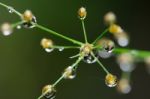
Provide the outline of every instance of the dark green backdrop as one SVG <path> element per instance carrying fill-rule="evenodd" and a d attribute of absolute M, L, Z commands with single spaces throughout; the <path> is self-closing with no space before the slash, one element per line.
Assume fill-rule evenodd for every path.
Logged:
<path fill-rule="evenodd" d="M 83 35 L 80 22 L 77 17 L 76 13 L 79 7 L 84 6 L 86 7 L 88 12 L 88 16 L 85 23 L 87 28 L 88 36 L 90 41 L 94 40 L 105 28 L 103 21 L 103 16 L 106 12 L 110 11 L 114 11 L 117 15 L 119 24 L 128 32 L 131 38 L 131 42 L 129 47 L 139 49 L 150 50 L 149 39 L 150 35 L 149 22 L 150 24 L 149 3 L 144 0 L 0 0 L 2 2 L 15 7 L 18 11 L 22 12 L 27 9 L 32 10 L 35 15 L 37 19 L 38 23 L 46 26 L 54 30 L 63 34 L 77 39 L 81 41 L 83 40 Z M 59 38 L 52 36 L 47 33 L 35 28 L 31 30 L 22 29 L 20 30 L 16 30 L 10 37 L 5 37 L 0 34 L 0 99 L 36 99 L 41 93 L 41 88 L 46 84 L 53 83 L 60 76 L 63 69 L 75 61 L 67 58 L 77 53 L 77 50 L 66 50 L 62 52 L 58 52 L 57 50 L 52 53 L 46 53 L 39 44 L 42 37 L 47 37 L 52 38 L 56 44 L 64 44 L 69 45 L 71 44 Z M 96 65 L 98 64 L 88 65 L 82 62 L 79 67 L 77 78 L 73 80 L 69 81 L 64 81 L 60 83 L 57 87 L 57 99 L 110 99 L 108 98 L 116 99 L 139 99 L 143 98 L 146 99 L 150 99 L 149 88 L 150 90 L 150 81 L 149 74 L 146 72 L 144 63 L 137 64 L 137 69 L 133 73 L 132 77 L 132 81 L 133 89 L 131 93 L 127 95 L 121 95 L 116 92 L 115 88 L 108 88 L 104 83 L 104 71 Z M 8 13 L 5 8 L 0 7 L 0 24 L 7 21 L 11 22 L 15 22 L 19 20 L 17 15 L 11 14 Z M 114 58 L 110 58 L 112 59 L 101 60 L 106 67 L 113 73 L 120 76 L 120 71 L 116 62 Z"/>

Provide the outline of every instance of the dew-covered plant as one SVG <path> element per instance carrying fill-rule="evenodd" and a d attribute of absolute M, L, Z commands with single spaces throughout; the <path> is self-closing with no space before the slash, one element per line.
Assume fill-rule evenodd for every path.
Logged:
<path fill-rule="evenodd" d="M 56 85 L 61 81 L 64 79 L 74 79 L 76 76 L 76 71 L 78 68 L 80 62 L 83 61 L 87 64 L 92 64 L 96 63 L 103 69 L 106 74 L 105 79 L 105 84 L 109 87 L 115 87 L 117 84 L 117 90 L 122 93 L 126 94 L 130 92 L 131 90 L 130 79 L 131 73 L 135 68 L 135 62 L 144 61 L 146 64 L 150 73 L 150 52 L 148 51 L 125 48 L 129 43 L 129 37 L 122 27 L 117 24 L 116 16 L 113 12 L 109 12 L 104 15 L 104 22 L 107 27 L 91 44 L 88 40 L 88 38 L 84 22 L 87 16 L 87 12 L 85 8 L 81 7 L 78 11 L 78 17 L 81 22 L 84 38 L 84 42 L 79 41 L 63 35 L 43 26 L 38 23 L 37 24 L 36 18 L 33 13 L 29 10 L 26 10 L 22 13 L 18 12 L 17 10 L 12 7 L 7 5 L 0 2 L 0 6 L 1 6 L 5 8 L 10 12 L 8 13 L 14 13 L 20 17 L 20 21 L 19 21 L 15 23 L 10 23 L 6 22 L 1 25 L 1 31 L 4 36 L 8 36 L 12 34 L 15 29 L 15 28 L 19 29 L 23 27 L 28 29 L 37 28 L 47 32 L 52 35 L 54 35 L 65 40 L 72 43 L 74 45 L 69 46 L 59 45 L 55 45 L 52 39 L 47 38 L 43 38 L 40 43 L 40 44 L 44 49 L 48 53 L 53 51 L 57 48 L 60 52 L 66 49 L 76 49 L 80 52 L 79 53 L 69 58 L 73 59 L 76 58 L 76 61 L 69 66 L 66 67 L 63 72 L 61 76 L 54 83 L 44 86 L 42 90 L 42 94 L 37 98 L 40 99 L 44 97 L 47 99 L 54 99 L 56 95 Z M 115 56 L 118 64 L 123 73 L 122 74 L 122 78 L 119 80 L 117 80 L 117 77 L 113 74 L 102 64 L 100 60 L 110 58 L 108 57 Z M 110 33 L 113 38 L 114 36 L 114 40 L 112 40 L 104 35 L 108 33 Z M 115 41 L 116 43 L 118 45 L 115 45 Z"/>

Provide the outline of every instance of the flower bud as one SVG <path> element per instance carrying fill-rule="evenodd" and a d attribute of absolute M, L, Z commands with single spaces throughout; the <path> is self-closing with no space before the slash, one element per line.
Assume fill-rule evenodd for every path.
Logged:
<path fill-rule="evenodd" d="M 86 8 L 82 7 L 78 10 L 78 15 L 81 20 L 84 20 L 85 19 L 87 15 Z"/>
<path fill-rule="evenodd" d="M 113 12 L 109 12 L 105 14 L 104 18 L 104 22 L 108 25 L 114 24 L 116 21 L 116 16 Z"/>
<path fill-rule="evenodd" d="M 110 33 L 114 34 L 118 33 L 123 32 L 123 30 L 119 25 L 113 24 L 111 26 L 110 24 L 109 31 Z"/>
<path fill-rule="evenodd" d="M 56 91 L 54 87 L 51 85 L 47 85 L 43 87 L 42 92 L 42 93 L 46 99 L 54 99 L 56 95 Z"/>
<path fill-rule="evenodd" d="M 111 74 L 107 74 L 105 78 L 105 84 L 109 87 L 115 87 L 117 84 L 117 77 L 116 76 Z"/>
<path fill-rule="evenodd" d="M 70 66 L 66 68 L 63 73 L 65 79 L 74 79 L 76 76 L 76 72 L 75 68 L 74 68 L 71 66 Z"/>
<path fill-rule="evenodd" d="M 1 30 L 4 36 L 9 36 L 11 33 L 12 35 L 13 29 L 11 26 L 12 25 L 8 23 L 4 23 L 3 25 L 2 23 Z"/>

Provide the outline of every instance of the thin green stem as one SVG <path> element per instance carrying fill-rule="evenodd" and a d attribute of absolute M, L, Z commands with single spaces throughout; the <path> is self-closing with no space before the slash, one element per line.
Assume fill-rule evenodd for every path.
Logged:
<path fill-rule="evenodd" d="M 115 48 L 113 52 L 115 54 L 128 53 L 129 53 L 136 57 L 143 58 L 150 57 L 150 51 L 137 50 L 133 49 L 123 48 Z"/>
<path fill-rule="evenodd" d="M 79 63 L 83 58 L 81 55 L 76 61 L 76 62 L 71 65 L 73 68 L 79 64 Z M 65 74 L 64 74 L 52 85 L 55 86 L 63 79 Z"/>
<path fill-rule="evenodd" d="M 108 31 L 108 28 L 104 30 L 96 39 L 92 44 L 94 45 L 97 41 L 103 37 Z"/>
<path fill-rule="evenodd" d="M 131 73 L 132 72 L 122 72 L 122 78 L 124 78 L 128 80 L 129 81 L 130 81 Z"/>
<path fill-rule="evenodd" d="M 92 55 L 96 60 L 97 62 L 106 73 L 107 74 L 111 73 L 105 68 L 105 67 L 98 59 L 94 54 L 92 51 Z"/>
<path fill-rule="evenodd" d="M 75 44 L 82 45 L 84 43 L 81 42 L 68 37 L 58 33 L 52 30 L 38 24 L 34 24 L 36 27 L 42 30 L 47 31 L 47 32 L 59 37 L 60 37 L 71 42 Z"/>
<path fill-rule="evenodd" d="M 81 47 L 77 46 L 60 46 L 57 45 L 53 46 L 53 48 L 60 49 L 79 49 Z"/>
<path fill-rule="evenodd" d="M 81 20 L 83 30 L 84 34 L 85 43 L 88 43 L 86 30 L 85 27 L 84 20 Z"/>
<path fill-rule="evenodd" d="M 22 14 L 13 8 L 12 7 L 0 2 L 0 5 L 8 9 L 12 10 L 12 12 L 13 12 L 17 15 L 21 17 L 22 17 Z"/>
<path fill-rule="evenodd" d="M 14 28 L 17 26 L 22 24 L 23 22 L 24 21 L 21 21 L 17 22 L 13 24 L 11 24 L 11 27 Z"/>
<path fill-rule="evenodd" d="M 83 58 L 83 56 L 81 56 L 75 61 L 76 62 L 71 65 L 73 68 L 79 64 L 79 63 Z M 54 87 L 64 78 L 65 74 L 64 74 L 53 84 L 53 88 Z M 40 99 L 45 96 L 46 93 L 47 95 L 47 92 L 46 92 L 42 94 L 36 99 Z"/>

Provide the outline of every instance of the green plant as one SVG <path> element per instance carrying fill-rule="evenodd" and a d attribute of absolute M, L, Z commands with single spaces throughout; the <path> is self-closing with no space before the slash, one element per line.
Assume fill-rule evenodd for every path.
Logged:
<path fill-rule="evenodd" d="M 54 45 L 52 40 L 50 39 L 44 38 L 41 40 L 41 44 L 44 49 L 48 52 L 50 52 L 54 50 L 55 49 L 60 49 L 58 50 L 62 51 L 65 49 L 78 49 L 79 53 L 78 54 L 71 57 L 69 58 L 77 58 L 77 59 L 72 65 L 67 67 L 59 79 L 51 85 L 47 85 L 43 88 L 42 93 L 42 95 L 37 99 L 41 99 L 43 97 L 49 98 L 51 99 L 55 97 L 56 92 L 55 88 L 58 83 L 63 79 L 71 79 L 75 78 L 76 74 L 76 70 L 78 66 L 78 65 L 82 60 L 87 63 L 90 64 L 97 62 L 106 73 L 105 82 L 108 87 L 113 87 L 117 85 L 117 77 L 109 72 L 101 62 L 99 59 L 102 58 L 107 58 L 112 55 L 112 54 L 117 56 L 117 59 L 121 69 L 123 71 L 122 78 L 118 85 L 118 88 L 121 92 L 126 93 L 129 91 L 130 75 L 131 72 L 134 68 L 134 64 L 138 59 L 146 61 L 147 64 L 150 64 L 150 58 L 149 60 L 150 55 L 150 51 L 144 51 L 131 49 L 116 47 L 113 41 L 109 39 L 104 37 L 106 33 L 110 33 L 114 36 L 117 41 L 119 45 L 125 47 L 129 42 L 129 38 L 128 36 L 122 28 L 118 25 L 116 25 L 116 18 L 114 14 L 115 13 L 110 12 L 105 15 L 104 19 L 106 23 L 109 26 L 100 35 L 91 43 L 89 43 L 86 31 L 84 22 L 87 15 L 86 9 L 83 7 L 79 8 L 78 15 L 82 25 L 85 42 L 81 42 L 79 41 L 63 35 L 43 26 L 37 23 L 35 17 L 30 10 L 26 10 L 23 14 L 19 12 L 13 8 L 2 3 L 0 3 L 0 5 L 8 9 L 10 13 L 14 13 L 20 17 L 21 19 L 22 20 L 13 24 L 6 23 L 2 24 L 1 30 L 4 35 L 7 36 L 11 34 L 16 27 L 19 28 L 22 26 L 25 28 L 38 28 L 42 30 L 46 31 L 51 34 L 59 37 L 73 43 L 75 45 L 71 46 L 64 46 Z M 123 86 L 121 85 L 127 85 L 125 86 L 121 87 Z M 125 91 L 123 90 L 126 89 Z"/>

